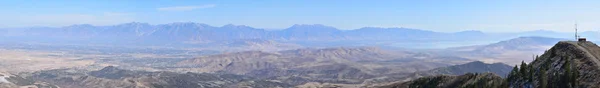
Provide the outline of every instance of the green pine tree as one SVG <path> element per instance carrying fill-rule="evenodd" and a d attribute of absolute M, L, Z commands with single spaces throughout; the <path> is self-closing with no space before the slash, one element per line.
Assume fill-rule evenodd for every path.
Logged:
<path fill-rule="evenodd" d="M 534 78 L 533 75 L 534 77 L 534 72 L 535 72 L 531 63 L 529 66 L 528 64 L 528 74 L 529 72 L 528 77 L 528 82 L 533 83 Z"/>
<path fill-rule="evenodd" d="M 546 73 L 546 69 L 542 68 L 540 68 L 540 71 L 538 79 L 539 77 L 539 88 L 548 88 L 547 84 L 548 82 L 548 78 Z"/>
<path fill-rule="evenodd" d="M 576 87 L 579 85 L 578 79 L 580 76 L 580 74 L 578 70 L 574 70 L 573 73 L 573 77 L 571 81 L 573 82 L 573 86 Z"/>
<path fill-rule="evenodd" d="M 566 58 L 565 63 L 563 65 L 563 69 L 565 69 L 564 76 L 565 77 L 561 80 L 564 80 L 567 86 L 567 87 L 571 88 L 573 87 L 572 80 L 571 80 L 573 76 L 572 77 L 571 64 L 570 58 Z"/>
<path fill-rule="evenodd" d="M 517 78 L 520 73 L 519 74 L 519 69 L 517 65 L 515 65 L 510 73 L 508 74 L 507 79 L 508 82 L 511 83 L 515 82 Z"/>
<path fill-rule="evenodd" d="M 528 74 L 529 76 L 528 70 L 529 72 L 527 64 L 523 61 L 522 62 L 520 68 L 520 76 L 519 74 L 518 79 L 524 81 L 528 79 Z"/>

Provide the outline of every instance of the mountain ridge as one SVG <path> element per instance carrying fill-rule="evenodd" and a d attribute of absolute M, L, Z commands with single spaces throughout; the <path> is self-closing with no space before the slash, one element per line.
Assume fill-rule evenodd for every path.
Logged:
<path fill-rule="evenodd" d="M 502 87 L 504 83 L 503 79 L 499 76 L 493 73 L 467 73 L 467 74 L 455 76 L 445 75 L 441 75 L 425 77 L 420 78 L 406 82 L 392 84 L 383 86 L 379 86 L 378 88 L 505 88 L 503 87 Z"/>
<path fill-rule="evenodd" d="M 598 73 L 600 73 L 600 62 L 598 56 L 600 56 L 600 47 L 594 43 L 587 41 L 560 41 L 556 45 L 550 49 L 530 63 L 522 65 L 527 67 L 522 67 L 519 69 L 539 69 L 536 71 L 528 72 L 532 74 L 531 77 L 523 76 L 516 76 L 512 79 L 511 86 L 540 86 L 540 84 L 532 84 L 532 82 L 545 82 L 549 86 L 559 84 L 570 85 L 573 87 L 598 87 L 600 84 L 600 80 L 596 79 L 600 76 Z M 530 82 L 520 77 L 533 78 Z M 562 77 L 567 74 L 576 76 Z M 562 85 L 558 85 L 556 86 L 566 87 Z M 543 81 L 542 78 L 546 78 Z"/>
<path fill-rule="evenodd" d="M 416 74 L 423 76 L 433 75 L 432 74 L 432 73 L 437 74 L 456 75 L 460 75 L 468 73 L 483 73 L 487 72 L 494 73 L 502 77 L 504 77 L 512 70 L 512 66 L 504 64 L 505 63 L 490 63 L 492 64 L 485 63 L 481 61 L 473 61 L 475 62 L 471 62 L 463 64 L 446 67 L 444 67 L 433 69 L 428 71 L 420 72 L 416 72 Z"/>
<path fill-rule="evenodd" d="M 446 87 L 450 88 L 461 87 L 465 87 L 465 85 L 469 85 L 468 87 L 502 88 L 517 88 L 521 87 L 530 88 L 538 87 L 543 88 L 596 88 L 600 84 L 600 80 L 596 78 L 600 77 L 600 61 L 598 57 L 600 56 L 600 46 L 588 41 L 560 41 L 540 56 L 535 56 L 533 61 L 529 63 L 522 62 L 520 66 L 516 65 L 504 80 L 498 76 L 494 77 L 492 75 L 492 80 L 476 80 L 476 84 L 467 81 L 472 81 L 473 75 L 469 73 L 464 75 L 451 77 L 435 76 L 424 77 L 414 80 L 406 82 L 396 83 L 384 86 L 385 87 L 403 88 L 414 87 Z M 459 78 L 462 76 L 468 76 L 467 79 Z M 451 85 L 447 85 L 449 81 Z M 480 77 L 474 76 L 478 79 Z"/>

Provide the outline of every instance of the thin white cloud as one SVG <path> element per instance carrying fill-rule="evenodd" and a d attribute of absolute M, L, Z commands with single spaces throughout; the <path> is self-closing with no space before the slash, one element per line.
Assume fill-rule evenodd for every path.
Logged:
<path fill-rule="evenodd" d="M 158 11 L 188 11 L 197 9 L 212 8 L 217 6 L 214 4 L 208 4 L 206 5 L 190 6 L 181 6 L 165 7 L 157 8 Z"/>

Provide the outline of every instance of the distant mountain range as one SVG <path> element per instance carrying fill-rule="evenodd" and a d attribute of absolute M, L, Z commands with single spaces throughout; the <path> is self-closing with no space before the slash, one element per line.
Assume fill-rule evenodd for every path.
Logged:
<path fill-rule="evenodd" d="M 234 25 L 227 25 L 220 27 L 215 27 L 204 24 L 187 22 L 181 23 L 172 23 L 168 24 L 152 25 L 145 23 L 140 23 L 134 22 L 132 23 L 128 23 L 110 26 L 93 26 L 88 24 L 65 26 L 67 27 L 51 28 L 47 27 L 29 28 L 25 28 L 18 31 L 12 31 L 12 36 L 33 36 L 44 37 L 67 38 L 90 39 L 105 39 L 128 40 L 147 40 L 145 41 L 155 40 L 176 42 L 189 41 L 202 42 L 234 40 L 239 39 L 261 39 L 270 40 L 293 41 L 319 41 L 342 40 L 367 40 L 400 39 L 417 38 L 441 34 L 435 32 L 422 30 L 402 28 L 365 28 L 354 30 L 345 31 L 323 25 L 297 25 L 281 30 L 272 30 L 268 31 L 263 29 L 259 29 L 246 26 Z"/>
<path fill-rule="evenodd" d="M 336 28 L 319 24 L 309 25 L 296 25 L 280 30 L 267 30 L 240 25 L 226 25 L 219 27 L 211 26 L 206 24 L 187 22 L 180 22 L 174 23 L 153 25 L 146 23 L 134 22 L 108 26 L 95 26 L 87 24 L 74 25 L 62 27 L 40 27 L 24 28 L 0 29 L 0 38 L 4 38 L 8 41 L 24 41 L 47 42 L 54 43 L 61 42 L 88 44 L 135 44 L 139 45 L 192 44 L 206 44 L 226 42 L 241 40 L 271 40 L 279 42 L 292 42 L 304 45 L 324 44 L 351 45 L 393 45 L 398 42 L 407 43 L 407 42 L 420 43 L 433 43 L 443 41 L 463 42 L 482 41 L 497 41 L 514 38 L 520 36 L 541 36 L 548 37 L 569 38 L 572 33 L 561 33 L 549 31 L 534 31 L 518 33 L 484 33 L 480 31 L 465 31 L 453 33 L 436 32 L 425 30 L 406 28 L 389 28 L 367 27 L 351 30 L 340 30 Z M 597 32 L 583 32 L 582 35 L 590 35 L 587 37 L 598 37 L 591 35 Z"/>

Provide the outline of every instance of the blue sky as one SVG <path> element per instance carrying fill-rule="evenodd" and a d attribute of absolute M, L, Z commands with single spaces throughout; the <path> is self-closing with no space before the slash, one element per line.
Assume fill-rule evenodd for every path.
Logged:
<path fill-rule="evenodd" d="M 132 22 L 144 22 L 152 24 L 162 24 L 176 22 L 195 22 L 218 26 L 229 24 L 244 25 L 260 28 L 273 29 L 279 29 L 286 28 L 294 24 L 322 24 L 342 29 L 355 29 L 363 27 L 404 27 L 446 32 L 453 32 L 467 30 L 480 30 L 486 32 L 513 32 L 537 30 L 541 29 L 566 32 L 570 32 L 574 23 L 578 22 L 580 30 L 591 31 L 600 31 L 600 1 L 596 0 L 583 1 L 575 0 L 480 0 L 359 0 L 227 0 L 117 0 L 13 0 L 5 0 L 0 2 L 0 28 L 43 26 L 57 27 L 75 24 L 110 25 Z"/>

